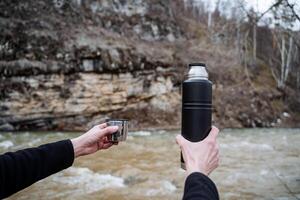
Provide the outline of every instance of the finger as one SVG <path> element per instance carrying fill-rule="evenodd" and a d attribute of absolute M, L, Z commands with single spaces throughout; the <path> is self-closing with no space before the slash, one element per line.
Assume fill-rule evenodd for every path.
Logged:
<path fill-rule="evenodd" d="M 99 129 L 100 127 L 102 129 L 107 127 L 107 123 L 103 123 L 99 125 Z"/>
<path fill-rule="evenodd" d="M 215 159 L 211 161 L 209 165 L 211 166 L 212 170 L 216 169 L 219 165 L 219 158 L 216 157 Z"/>
<path fill-rule="evenodd" d="M 112 141 L 109 141 L 107 137 L 103 137 L 101 141 L 101 142 L 106 143 L 110 143 Z"/>
<path fill-rule="evenodd" d="M 218 135 L 219 131 L 219 129 L 214 126 L 212 126 L 212 128 L 209 134 L 205 140 L 208 139 L 208 140 L 211 139 L 215 141 Z"/>
<path fill-rule="evenodd" d="M 113 145 L 113 143 L 109 142 L 111 143 L 107 143 L 103 144 L 102 149 L 107 149 Z"/>
<path fill-rule="evenodd" d="M 98 132 L 100 133 L 98 134 L 99 138 L 103 138 L 101 137 L 109 135 L 117 131 L 118 130 L 118 126 L 109 126 L 108 127 L 101 129 L 102 130 Z"/>
<path fill-rule="evenodd" d="M 219 155 L 219 152 L 216 150 L 215 150 L 211 153 L 210 157 L 215 158 Z"/>
<path fill-rule="evenodd" d="M 216 160 L 217 164 L 217 166 L 219 166 L 221 161 L 220 158 L 220 156 L 218 155 Z"/>
<path fill-rule="evenodd" d="M 100 141 L 104 143 L 105 143 L 109 142 L 108 138 L 106 137 L 108 136 L 105 136 L 101 138 Z"/>

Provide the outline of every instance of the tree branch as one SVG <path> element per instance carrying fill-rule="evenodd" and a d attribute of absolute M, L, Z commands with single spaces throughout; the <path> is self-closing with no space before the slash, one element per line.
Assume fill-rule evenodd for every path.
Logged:
<path fill-rule="evenodd" d="M 257 23 L 262 17 L 275 7 L 279 6 L 284 0 L 279 0 L 273 4 L 266 10 L 260 15 L 257 17 L 255 17 L 255 22 Z M 242 4 L 240 4 L 240 8 L 244 11 L 249 19 L 250 19 L 254 18 L 250 13 L 251 12 L 248 12 Z"/>
<path fill-rule="evenodd" d="M 267 13 L 272 9 L 275 7 L 279 6 L 283 1 L 284 0 L 279 0 L 276 2 L 266 10 L 257 18 L 257 22 Z"/>
<path fill-rule="evenodd" d="M 294 9 L 294 5 L 296 4 L 290 4 L 288 0 L 285 0 L 287 4 L 287 5 L 291 10 L 294 16 L 294 18 L 295 16 L 300 23 L 300 17 L 299 16 Z"/>

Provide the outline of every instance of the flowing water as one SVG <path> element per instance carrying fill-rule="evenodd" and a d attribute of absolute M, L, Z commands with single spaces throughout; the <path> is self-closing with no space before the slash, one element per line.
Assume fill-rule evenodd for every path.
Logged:
<path fill-rule="evenodd" d="M 105 151 L 101 151 L 89 156 L 82 157 L 75 161 L 74 165 L 66 170 L 51 176 L 12 196 L 8 199 L 104 199 L 108 200 L 117 199 L 181 199 L 182 195 L 185 177 L 184 171 L 179 168 L 179 158 L 180 152 L 175 142 L 175 135 L 180 131 L 157 131 L 153 132 L 131 132 L 127 141 Z M 219 138 L 221 158 L 220 167 L 210 175 L 218 187 L 221 199 L 276 199 L 280 200 L 291 199 L 300 199 L 300 129 L 227 129 L 222 131 Z M 23 133 L 0 133 L 0 153 L 39 145 L 45 143 L 74 137 L 80 133 L 51 132 L 47 133 L 27 132 Z"/>

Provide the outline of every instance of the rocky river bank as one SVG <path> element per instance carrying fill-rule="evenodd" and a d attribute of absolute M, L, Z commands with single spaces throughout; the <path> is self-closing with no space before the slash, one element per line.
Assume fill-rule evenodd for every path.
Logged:
<path fill-rule="evenodd" d="M 292 90 L 278 90 L 270 72 L 262 66 L 254 76 L 238 63 L 236 52 L 220 42 L 214 45 L 201 38 L 195 38 L 193 34 L 202 28 L 194 21 L 180 12 L 184 8 L 180 1 L 160 1 L 156 0 L 138 1 L 124 0 L 104 1 L 91 0 L 87 1 L 74 0 L 32 1 L 17 1 L 5 0 L 0 3 L 0 130 L 26 130 L 30 129 L 49 130 L 81 130 L 103 121 L 106 117 L 130 119 L 131 128 L 180 128 L 180 115 L 181 103 L 180 86 L 188 63 L 198 61 L 206 61 L 210 77 L 214 84 L 214 111 L 213 118 L 216 125 L 223 127 L 250 127 L 299 126 L 299 95 Z"/>

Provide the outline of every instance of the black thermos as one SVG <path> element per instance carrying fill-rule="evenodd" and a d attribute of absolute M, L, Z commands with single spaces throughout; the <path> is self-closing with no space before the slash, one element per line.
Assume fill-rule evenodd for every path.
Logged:
<path fill-rule="evenodd" d="M 186 80 L 182 84 L 182 127 L 181 133 L 184 138 L 192 142 L 198 142 L 204 139 L 209 133 L 211 129 L 212 111 L 212 82 L 208 80 L 208 74 L 206 70 L 206 65 L 203 63 L 193 63 L 189 65 L 189 71 Z M 181 167 L 185 170 L 185 164 L 181 153 Z"/>

